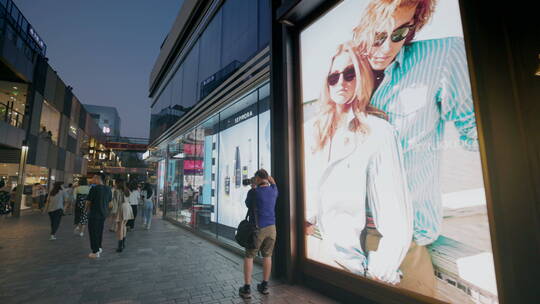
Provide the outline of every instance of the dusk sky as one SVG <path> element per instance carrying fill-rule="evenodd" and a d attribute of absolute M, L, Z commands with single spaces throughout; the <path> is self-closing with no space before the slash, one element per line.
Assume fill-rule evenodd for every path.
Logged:
<path fill-rule="evenodd" d="M 148 95 L 148 82 L 149 74 L 158 55 L 160 46 L 170 29 L 179 10 L 183 0 L 91 0 L 16 0 L 14 1 L 47 45 L 47 55 L 50 64 L 67 85 L 72 85 L 74 93 L 82 103 L 112 106 L 117 108 L 122 121 L 121 136 L 142 137 L 147 138 L 149 134 L 150 106 Z"/>

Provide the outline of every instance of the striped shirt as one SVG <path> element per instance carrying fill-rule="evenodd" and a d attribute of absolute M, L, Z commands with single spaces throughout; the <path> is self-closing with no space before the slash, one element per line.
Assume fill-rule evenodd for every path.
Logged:
<path fill-rule="evenodd" d="M 398 130 L 398 137 L 403 149 L 404 165 L 414 212 L 414 239 L 418 245 L 427 245 L 435 241 L 440 233 L 443 215 L 440 182 L 440 169 L 441 153 L 444 148 L 445 122 L 453 122 L 460 135 L 459 142 L 467 150 L 478 151 L 476 124 L 464 44 L 461 38 L 452 37 L 448 38 L 419 41 L 406 45 L 401 49 L 396 58 L 384 71 L 384 78 L 372 97 L 371 103 L 388 114 L 389 121 Z"/>

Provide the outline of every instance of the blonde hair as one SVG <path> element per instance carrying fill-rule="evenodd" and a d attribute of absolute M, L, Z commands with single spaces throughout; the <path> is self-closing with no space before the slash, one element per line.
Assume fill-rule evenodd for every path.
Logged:
<path fill-rule="evenodd" d="M 369 104 L 374 85 L 374 79 L 372 71 L 367 58 L 354 50 L 351 41 L 338 45 L 336 52 L 332 58 L 328 70 L 330 74 L 335 58 L 343 54 L 347 54 L 350 56 L 356 75 L 355 79 L 356 83 L 356 87 L 351 104 L 351 108 L 355 117 L 349 124 L 348 129 L 353 132 L 367 133 L 368 129 L 362 122 L 360 117 L 362 113 L 375 115 L 386 119 L 386 114 Z M 315 133 L 316 143 L 314 148 L 314 152 L 322 150 L 335 134 L 338 125 L 339 119 L 337 111 L 337 106 L 330 96 L 330 92 L 327 77 L 325 77 L 323 83 L 323 88 L 319 100 L 320 108 L 318 118 L 315 123 Z"/>
<path fill-rule="evenodd" d="M 353 30 L 353 39 L 357 45 L 365 43 L 365 48 L 371 48 L 377 32 L 390 32 L 394 29 L 395 25 L 393 21 L 393 16 L 397 9 L 404 7 L 416 7 L 415 13 L 413 17 L 413 27 L 405 41 L 406 44 L 411 42 L 414 38 L 416 32 L 422 29 L 430 20 L 435 8 L 437 0 L 372 0 L 365 9 L 365 13 L 360 19 L 360 23 Z"/>

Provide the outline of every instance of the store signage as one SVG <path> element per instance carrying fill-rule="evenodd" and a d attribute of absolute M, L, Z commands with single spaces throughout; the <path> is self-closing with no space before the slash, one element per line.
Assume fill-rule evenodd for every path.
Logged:
<path fill-rule="evenodd" d="M 434 0 L 409 1 L 409 5 L 397 5 L 395 1 L 365 0 L 344 0 L 300 32 L 301 99 L 303 131 L 302 147 L 304 200 L 305 258 L 339 270 L 428 296 L 444 302 L 461 303 L 469 302 L 498 303 L 497 290 L 475 116 L 458 0 L 438 1 L 433 11 Z M 384 75 L 384 80 L 375 88 L 374 74 Z"/>
<path fill-rule="evenodd" d="M 149 158 L 150 156 L 150 151 L 147 150 L 147 151 L 142 154 L 142 159 L 144 160 Z"/>
<path fill-rule="evenodd" d="M 45 48 L 45 44 L 43 41 L 34 29 L 29 25 L 28 26 L 28 33 L 40 48 L 43 49 Z"/>

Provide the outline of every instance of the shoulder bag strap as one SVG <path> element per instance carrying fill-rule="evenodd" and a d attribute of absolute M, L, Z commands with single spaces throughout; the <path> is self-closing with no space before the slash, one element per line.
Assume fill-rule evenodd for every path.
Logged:
<path fill-rule="evenodd" d="M 256 196 L 256 200 L 253 204 L 253 212 L 255 224 L 258 230 L 259 226 L 258 220 L 257 207 L 258 195 L 256 191 L 255 192 Z"/>

